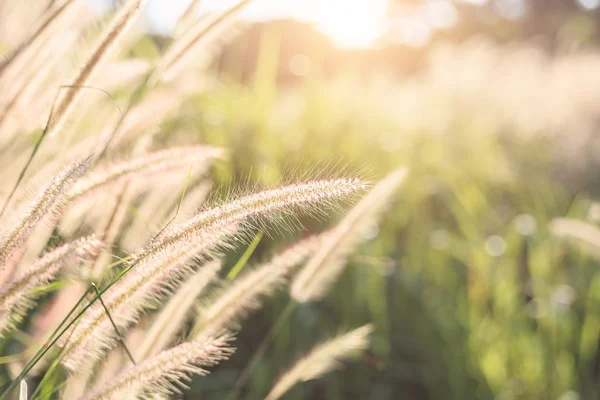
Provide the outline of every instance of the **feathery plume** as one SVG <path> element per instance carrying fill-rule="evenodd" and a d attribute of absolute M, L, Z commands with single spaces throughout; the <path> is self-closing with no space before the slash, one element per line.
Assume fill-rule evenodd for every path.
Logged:
<path fill-rule="evenodd" d="M 149 330 L 140 345 L 134 352 L 134 358 L 137 360 L 143 360 L 154 355 L 166 347 L 174 337 L 189 313 L 190 309 L 207 285 L 215 279 L 222 265 L 222 261 L 213 261 L 203 267 L 197 272 L 180 288 L 154 320 Z"/>
<path fill-rule="evenodd" d="M 181 281 L 185 279 L 195 271 L 199 262 L 203 262 L 215 256 L 215 250 L 219 245 L 223 247 L 228 236 L 233 236 L 236 227 L 227 227 L 213 235 L 190 245 L 181 246 L 166 254 L 146 261 L 145 268 L 141 268 L 126 275 L 119 281 L 103 296 L 105 304 L 113 316 L 113 321 L 122 332 L 137 320 L 147 306 L 155 306 L 166 297 L 171 294 Z M 88 365 L 101 357 L 106 350 L 115 345 L 116 337 L 112 323 L 108 320 L 104 308 L 96 302 L 80 320 L 73 330 L 69 340 L 60 344 L 64 347 L 63 364 L 72 371 L 83 365 Z"/>
<path fill-rule="evenodd" d="M 100 135 L 98 142 L 107 147 L 107 151 L 112 151 L 120 147 L 126 147 L 148 130 L 155 126 L 168 117 L 171 112 L 178 110 L 185 97 L 175 91 L 164 88 L 157 88 L 147 94 L 138 102 L 131 105 L 122 122 L 119 126 L 107 125 Z"/>
<path fill-rule="evenodd" d="M 13 227 L 4 236 L 0 245 L 0 270 L 10 265 L 11 269 L 19 260 L 24 250 L 25 245 L 31 232 L 40 221 L 48 215 L 59 216 L 66 201 L 65 193 L 74 184 L 77 179 L 83 175 L 89 166 L 88 158 L 67 166 L 63 171 L 56 176 L 53 180 L 42 192 L 39 196 L 35 199 L 23 210 L 19 214 L 19 219 Z"/>
<path fill-rule="evenodd" d="M 298 210 L 314 211 L 317 204 L 332 205 L 335 200 L 346 198 L 366 187 L 365 182 L 355 178 L 336 178 L 286 186 L 253 194 L 201 212 L 188 220 L 164 232 L 130 259 L 127 265 L 135 268 L 135 273 L 130 273 L 115 285 L 107 292 L 105 301 L 108 307 L 115 315 L 115 323 L 120 327 L 126 327 L 135 321 L 142 310 L 143 305 L 161 298 L 168 292 L 169 282 L 191 274 L 189 259 L 195 254 L 207 258 L 219 248 L 227 245 L 227 240 L 245 232 L 243 224 L 248 224 L 253 218 L 273 216 L 276 212 Z M 74 330 L 69 343 L 62 343 L 65 348 L 65 356 L 62 363 L 69 369 L 74 369 L 86 362 L 92 361 L 101 356 L 105 350 L 114 344 L 114 332 L 102 308 L 97 303 L 79 322 Z M 194 244 L 190 250 L 190 243 Z"/>
<path fill-rule="evenodd" d="M 185 386 L 184 381 L 189 380 L 188 374 L 205 375 L 209 373 L 205 368 L 213 366 L 226 359 L 234 352 L 230 345 L 231 337 L 227 335 L 222 335 L 216 337 L 200 338 L 196 340 L 183 343 L 146 360 L 139 364 L 128 369 L 112 380 L 100 386 L 83 398 L 87 400 L 110 400 L 142 398 L 145 392 L 155 393 L 165 395 L 177 393 Z"/>
<path fill-rule="evenodd" d="M 361 229 L 376 219 L 406 175 L 407 171 L 403 168 L 390 173 L 371 190 L 343 219 L 323 243 L 320 249 L 295 278 L 291 288 L 291 294 L 294 299 L 300 302 L 305 302 L 322 298 L 329 287 L 343 270 L 347 256 L 355 245 L 358 240 Z"/>
<path fill-rule="evenodd" d="M 80 260 L 89 255 L 93 256 L 102 248 L 102 242 L 92 235 L 63 245 L 47 252 L 38 261 L 18 275 L 11 281 L 2 287 L 0 291 L 0 335 L 5 328 L 13 328 L 23 317 L 28 309 L 34 306 L 34 301 L 37 296 L 33 290 L 46 284 L 51 281 L 73 256 Z"/>
<path fill-rule="evenodd" d="M 43 50 L 48 41 L 53 29 L 49 28 L 57 27 L 59 21 L 65 22 L 62 17 L 70 11 L 75 11 L 73 6 L 79 3 L 73 0 L 65 0 L 59 5 L 55 5 L 47 9 L 39 23 L 31 34 L 26 38 L 5 58 L 0 63 L 0 76 L 2 83 L 10 85 L 12 81 L 17 80 L 20 75 L 28 68 L 35 59 L 38 53 Z"/>
<path fill-rule="evenodd" d="M 351 358 L 359 352 L 368 348 L 369 344 L 369 337 L 373 329 L 371 325 L 364 326 L 339 336 L 317 346 L 309 353 L 294 364 L 276 383 L 264 400 L 277 400 L 297 383 L 307 381 L 318 378 L 327 373 L 340 367 L 341 361 Z"/>
<path fill-rule="evenodd" d="M 82 86 L 86 85 L 116 46 L 124 36 L 127 31 L 134 23 L 144 0 L 129 0 L 122 6 L 116 14 L 111 25 L 107 29 L 94 49 L 86 63 L 74 80 L 71 87 L 66 89 L 64 95 L 60 96 L 60 99 L 55 108 L 52 116 L 48 123 L 47 132 L 48 136 L 53 136 L 61 127 L 81 95 Z"/>
<path fill-rule="evenodd" d="M 550 231 L 554 236 L 564 238 L 580 245 L 588 250 L 593 255 L 598 258 L 600 258 L 600 229 L 592 224 L 569 218 L 554 218 L 550 224 Z"/>
<path fill-rule="evenodd" d="M 94 172 L 76 184 L 68 194 L 69 200 L 77 199 L 98 189 L 110 185 L 114 185 L 129 179 L 134 179 L 143 176 L 153 175 L 160 172 L 164 172 L 194 164 L 198 170 L 205 171 L 213 160 L 224 156 L 224 150 L 220 148 L 199 145 L 195 146 L 176 148 L 164 150 L 138 156 L 132 159 L 109 166 L 97 172 Z"/>
<path fill-rule="evenodd" d="M 276 189 L 267 190 L 233 200 L 222 205 L 202 211 L 188 220 L 168 230 L 138 252 L 131 260 L 129 264 L 138 264 L 146 258 L 155 256 L 175 246 L 191 242 L 221 228 L 236 224 L 248 224 L 258 217 L 274 217 L 279 212 L 286 212 L 291 214 L 294 210 L 301 212 L 318 212 L 316 205 L 332 206 L 336 200 L 343 200 L 364 189 L 367 184 L 362 180 L 355 178 L 336 178 L 289 185 Z"/>
<path fill-rule="evenodd" d="M 153 235 L 160 231 L 157 225 L 152 224 L 152 221 L 159 221 L 177 223 L 182 221 L 193 213 L 206 199 L 210 191 L 210 184 L 203 182 L 191 188 L 189 186 L 185 193 L 183 200 L 181 200 L 181 189 L 184 183 L 183 181 L 173 181 L 177 185 L 166 184 L 167 189 L 163 193 L 155 191 L 145 198 L 143 203 L 137 209 L 137 213 L 138 217 L 133 220 L 127 231 L 120 241 L 121 247 L 127 251 L 133 252 L 137 249 L 141 248 Z"/>
<path fill-rule="evenodd" d="M 190 63 L 183 61 L 191 61 L 189 56 L 195 49 L 204 48 L 209 48 L 217 41 L 222 39 L 223 35 L 227 33 L 227 29 L 239 13 L 251 0 L 241 0 L 230 8 L 218 14 L 214 17 L 207 17 L 195 24 L 178 40 L 174 41 L 163 57 L 157 73 L 163 75 L 163 79 L 168 81 L 178 73 L 185 66 Z"/>
<path fill-rule="evenodd" d="M 52 7 L 48 12 L 44 14 L 38 25 L 32 34 L 31 34 L 21 43 L 4 59 L 0 63 L 0 77 L 8 66 L 25 50 L 33 43 L 42 36 L 42 35 L 54 21 L 58 19 L 68 8 L 75 0 L 65 0 L 60 5 Z"/>
<path fill-rule="evenodd" d="M 268 262 L 245 273 L 234 281 L 232 285 L 223 289 L 219 296 L 206 307 L 202 311 L 192 331 L 192 337 L 199 335 L 209 335 L 229 327 L 236 318 L 243 318 L 250 312 L 257 309 L 261 306 L 260 297 L 269 295 L 286 282 L 294 267 L 301 263 L 318 249 L 323 239 L 319 236 L 310 236 L 287 249 Z"/>

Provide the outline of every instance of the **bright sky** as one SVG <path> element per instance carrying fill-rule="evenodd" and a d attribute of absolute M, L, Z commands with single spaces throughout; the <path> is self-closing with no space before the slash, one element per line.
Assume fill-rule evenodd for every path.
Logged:
<path fill-rule="evenodd" d="M 386 0 L 256 0 L 248 5 L 243 17 L 253 20 L 260 20 L 291 17 L 306 22 L 312 23 L 320 30 L 326 34 L 340 47 L 369 47 L 382 35 L 385 24 Z M 187 0 L 149 0 L 147 4 L 147 14 L 154 30 L 167 34 L 187 3 Z M 206 0 L 201 3 L 201 9 L 210 11 L 221 10 L 236 3 L 238 0 Z"/>
<path fill-rule="evenodd" d="M 387 0 L 255 0 L 246 7 L 242 18 L 256 21 L 278 18 L 291 18 L 314 24 L 317 28 L 330 37 L 337 46 L 348 48 L 367 48 L 374 44 L 385 32 L 388 20 L 386 20 Z M 392 27 L 400 41 L 416 47 L 426 44 L 434 29 L 446 29 L 457 23 L 459 16 L 452 0 L 424 0 L 416 8 L 398 3 L 399 8 L 404 10 L 402 18 Z M 186 7 L 190 0 L 147 0 L 146 13 L 150 29 L 155 32 L 168 35 L 180 15 Z M 501 16 L 514 20 L 524 17 L 527 11 L 525 0 L 494 0 L 494 7 Z M 235 4 L 240 0 L 202 0 L 200 8 L 200 12 L 225 10 Z M 584 9 L 592 10 L 600 7 L 600 0 L 577 0 Z M 115 0 L 87 0 L 97 8 L 102 9 Z M 491 0 L 461 0 L 461 1 L 481 6 Z"/>

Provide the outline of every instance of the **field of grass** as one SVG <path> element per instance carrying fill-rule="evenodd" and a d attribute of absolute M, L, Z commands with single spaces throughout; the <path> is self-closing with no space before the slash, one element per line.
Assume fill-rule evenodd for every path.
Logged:
<path fill-rule="evenodd" d="M 381 196 L 383 215 L 359 226 L 355 241 L 330 263 L 346 266 L 321 298 L 302 302 L 287 285 L 263 294 L 262 307 L 252 306 L 218 326 L 236 332 L 231 357 L 210 369 L 210 376 L 193 378 L 183 396 L 190 399 L 263 399 L 286 369 L 318 343 L 367 324 L 374 326 L 367 351 L 362 342 L 354 346 L 360 354 L 337 371 L 292 387 L 284 399 L 596 399 L 600 394 L 600 229 L 600 203 L 595 203 L 600 160 L 599 123 L 600 54 L 581 52 L 550 57 L 528 44 L 501 47 L 479 40 L 433 50 L 422 73 L 401 80 L 383 74 L 366 79 L 344 69 L 334 80 L 321 77 L 317 68 L 297 85 L 279 86 L 275 78 L 276 39 L 263 43 L 255 76 L 247 83 L 214 72 L 209 61 L 222 45 L 206 32 L 227 38 L 233 21 L 216 19 L 185 52 L 186 35 L 163 47 L 133 29 L 113 45 L 119 50 L 97 64 L 93 76 L 81 77 L 94 59 L 91 43 L 112 38 L 89 28 L 92 17 L 72 5 L 40 37 L 0 69 L 0 169 L 2 216 L 2 257 L 9 253 L 12 221 L 35 191 L 69 163 L 92 154 L 86 183 L 131 159 L 143 160 L 132 173 L 103 186 L 94 195 L 41 215 L 38 229 L 28 237 L 16 264 L 7 256 L 0 272 L 0 307 L 8 297 L 10 280 L 36 262 L 43 251 L 96 232 L 106 244 L 103 252 L 91 251 L 84 262 L 74 263 L 32 289 L 39 297 L 9 331 L 0 323 L 0 395 L 30 367 L 26 381 L 35 399 L 88 396 L 132 365 L 113 332 L 108 349 L 78 356 L 66 338 L 35 366 L 27 364 L 84 292 L 97 304 L 89 312 L 104 313 L 93 293 L 85 292 L 91 281 L 98 284 L 134 358 L 150 358 L 161 350 L 192 340 L 221 293 L 292 243 L 330 229 L 341 229 L 358 198 L 310 203 L 310 211 L 288 219 L 270 215 L 245 226 L 242 236 L 229 232 L 230 226 L 195 237 L 198 243 L 233 236 L 203 253 L 191 241 L 180 244 L 191 267 L 173 274 L 152 300 L 141 295 L 139 315 L 122 322 L 110 284 L 128 267 L 127 258 L 139 260 L 156 246 L 166 222 L 184 223 L 199 205 L 233 204 L 239 196 L 296 182 L 344 176 L 369 180 L 372 187 L 391 172 L 406 167 L 408 176 L 390 196 Z M 179 301 L 189 309 L 173 323 L 177 327 L 162 346 L 142 352 L 141 346 L 164 311 L 174 315 Z M 202 293 L 189 289 L 214 257 L 224 264 Z M 7 23 L 1 49 L 17 49 L 19 28 Z M 153 151 L 172 148 L 185 150 L 162 159 L 148 159 Z M 29 16 L 14 1 L 14 18 Z M 82 56 L 69 54 L 80 40 Z M 208 156 L 207 149 L 223 149 L 227 153 Z M 0 322 L 15 309 L 1 309 Z M 64 34 L 67 25 L 82 37 Z M 168 223 L 164 235 L 177 234 Z M 77 200 L 77 190 L 62 193 Z M 281 206 L 286 215 L 298 210 Z M 257 351 L 267 338 L 266 351 Z M 138 387 L 127 395 L 143 394 Z"/>
<path fill-rule="evenodd" d="M 595 398 L 598 392 L 599 276 L 593 253 L 560 239 L 563 234 L 551 231 L 552 220 L 563 216 L 595 224 L 594 211 L 597 113 L 595 93 L 586 83 L 599 59 L 592 53 L 578 53 L 550 59 L 532 47 L 500 48 L 475 40 L 463 46 L 442 48 L 431 58 L 427 72 L 403 82 L 374 78 L 368 84 L 349 75 L 328 83 L 313 77 L 297 88 L 280 88 L 260 74 L 248 85 L 225 83 L 194 98 L 183 131 L 196 127 L 201 140 L 229 147 L 233 155 L 224 179 L 248 179 L 269 186 L 286 175 L 286 167 L 313 169 L 325 160 L 337 161 L 376 178 L 401 165 L 410 168 L 409 178 L 382 223 L 363 233 L 367 242 L 352 256 L 351 266 L 323 303 L 297 309 L 251 386 L 258 398 L 277 371 L 278 355 L 287 356 L 288 349 L 304 349 L 303 339 L 325 329 L 372 320 L 377 327 L 369 360 L 319 382 L 296 389 L 296 399 L 320 393 L 325 398 L 500 398 L 504 399 L 555 398 Z M 256 315 L 255 329 L 240 332 L 241 347 L 234 359 L 243 365 L 245 350 L 250 354 L 260 340 L 263 325 L 283 311 L 275 305 L 268 315 Z"/>

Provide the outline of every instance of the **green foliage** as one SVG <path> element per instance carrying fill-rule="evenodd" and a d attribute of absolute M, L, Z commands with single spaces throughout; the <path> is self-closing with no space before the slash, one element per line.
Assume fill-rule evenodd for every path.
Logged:
<path fill-rule="evenodd" d="M 197 115 L 198 136 L 210 143 L 232 149 L 232 171 L 220 171 L 222 180 L 248 179 L 264 185 L 290 173 L 280 167 L 291 163 L 299 175 L 325 159 L 342 159 L 353 169 L 367 168 L 376 178 L 396 167 L 409 165 L 411 176 L 383 223 L 364 235 L 376 238 L 361 247 L 352 260 L 352 264 L 323 305 L 301 306 L 293 315 L 289 326 L 280 332 L 273 350 L 254 376 L 251 393 L 264 393 L 291 348 L 303 349 L 315 333 L 372 319 L 376 324 L 372 359 L 346 370 L 343 380 L 335 376 L 324 378 L 327 398 L 429 398 L 441 399 L 488 398 L 514 399 L 555 398 L 574 390 L 584 398 L 593 398 L 598 392 L 593 366 L 598 353 L 599 312 L 596 286 L 600 283 L 597 264 L 587 256 L 553 238 L 547 228 L 550 219 L 570 214 L 584 217 L 589 203 L 584 192 L 574 201 L 574 194 L 554 172 L 556 152 L 550 141 L 540 137 L 519 137 L 517 132 L 503 131 L 492 120 L 487 126 L 475 123 L 476 114 L 460 116 L 445 132 L 405 131 L 396 125 L 394 116 L 377 107 L 387 91 L 346 77 L 331 83 L 311 79 L 298 88 L 280 90 L 270 103 L 256 101 L 257 83 L 266 81 L 263 76 L 248 87 L 230 82 L 195 99 L 189 110 Z M 241 334 L 241 342 L 254 343 L 266 323 L 260 315 Z M 292 390 L 289 399 L 308 398 L 312 388 L 308 385 Z M 243 365 L 246 355 L 243 347 L 233 360 Z M 281 309 L 274 306 L 272 316 Z"/>

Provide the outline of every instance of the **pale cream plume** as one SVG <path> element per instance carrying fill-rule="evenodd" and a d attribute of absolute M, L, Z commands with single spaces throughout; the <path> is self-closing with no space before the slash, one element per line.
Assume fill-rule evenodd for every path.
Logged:
<path fill-rule="evenodd" d="M 582 246 L 598 259 L 600 259 L 600 228 L 592 224 L 585 222 L 569 218 L 554 218 L 550 224 L 550 230 L 553 235 L 576 243 Z"/>
<path fill-rule="evenodd" d="M 222 261 L 213 261 L 203 267 L 186 281 L 155 318 L 150 328 L 139 345 L 135 350 L 134 355 L 135 360 L 143 360 L 154 355 L 164 349 L 174 338 L 189 314 L 191 308 L 208 284 L 215 280 L 222 265 Z"/>
<path fill-rule="evenodd" d="M 173 42 L 161 60 L 161 64 L 157 68 L 156 80 L 161 79 L 168 81 L 172 79 L 185 67 L 189 67 L 191 61 L 198 62 L 198 59 L 206 60 L 211 53 L 211 48 L 217 42 L 223 38 L 240 12 L 252 0 L 241 0 L 230 8 L 214 16 L 206 17 L 196 23 L 180 38 Z M 204 51 L 200 54 L 196 51 L 201 49 Z M 191 54 L 197 59 L 192 61 Z"/>
<path fill-rule="evenodd" d="M 361 190 L 366 186 L 365 182 L 355 178 L 337 178 L 327 180 L 307 182 L 264 191 L 234 200 L 217 207 L 200 212 L 195 216 L 175 227 L 169 229 L 159 236 L 129 260 L 128 264 L 135 269 L 115 285 L 106 295 L 106 304 L 115 315 L 115 321 L 118 326 L 125 327 L 134 322 L 145 304 L 153 300 L 160 299 L 171 280 L 187 276 L 191 271 L 188 261 L 194 254 L 210 257 L 214 251 L 226 245 L 233 236 L 231 227 L 242 227 L 241 234 L 246 231 L 243 226 L 258 217 L 268 218 L 282 212 L 291 212 L 295 210 L 317 212 L 319 207 L 330 206 L 336 201 L 345 199 Z M 102 308 L 96 304 L 82 319 L 76 327 L 69 343 L 62 343 L 67 348 L 63 362 L 70 369 L 75 369 L 83 363 L 95 360 L 114 344 L 114 334 Z"/>
<path fill-rule="evenodd" d="M 129 273 L 113 286 L 110 291 L 105 293 L 104 300 L 113 317 L 114 322 L 122 332 L 136 322 L 147 306 L 156 306 L 197 269 L 198 259 L 202 262 L 214 256 L 215 250 L 218 246 L 225 246 L 227 238 L 233 235 L 236 227 L 230 227 L 225 229 L 191 245 L 187 244 L 159 257 L 146 260 L 147 262 Z M 94 304 L 75 326 L 69 340 L 61 342 L 65 349 L 63 364 L 72 371 L 83 365 L 89 365 L 104 355 L 105 351 L 115 345 L 117 339 L 112 324 L 108 319 L 104 308 L 99 304 Z"/>
<path fill-rule="evenodd" d="M 317 346 L 305 356 L 299 360 L 279 379 L 264 400 L 277 400 L 296 384 L 319 378 L 323 375 L 341 366 L 341 361 L 354 357 L 357 353 L 368 348 L 369 344 L 369 337 L 373 330 L 372 326 L 367 325 L 339 336 Z"/>
<path fill-rule="evenodd" d="M 245 317 L 251 311 L 257 309 L 261 306 L 260 298 L 271 294 L 285 283 L 295 267 L 316 251 L 321 244 L 323 239 L 319 236 L 310 236 L 287 249 L 266 263 L 251 269 L 238 278 L 230 285 L 224 288 L 218 296 L 205 307 L 203 307 L 192 331 L 192 336 L 213 334 L 231 326 L 237 319 Z"/>
<path fill-rule="evenodd" d="M 18 219 L 8 231 L 4 234 L 0 244 L 0 269 L 8 268 L 13 269 L 23 253 L 29 237 L 36 225 L 46 217 L 50 215 L 59 216 L 67 200 L 65 195 L 67 190 L 75 183 L 75 181 L 85 173 L 89 165 L 88 159 L 71 164 L 62 170 L 39 195 L 22 210 L 18 214 Z"/>
<path fill-rule="evenodd" d="M 68 117 L 81 95 L 82 90 L 81 86 L 87 85 L 94 75 L 96 71 L 100 68 L 131 26 L 136 20 L 144 0 L 128 0 L 125 4 L 120 7 L 111 24 L 106 30 L 93 50 L 89 58 L 79 73 L 72 82 L 72 87 L 65 89 L 63 94 L 61 95 L 47 126 L 47 135 L 52 136 L 57 132 Z"/>
<path fill-rule="evenodd" d="M 163 172 L 192 165 L 196 174 L 206 170 L 214 159 L 222 157 L 225 153 L 223 149 L 209 146 L 198 145 L 186 147 L 174 148 L 140 155 L 128 160 L 103 167 L 98 171 L 93 172 L 76 184 L 68 194 L 69 200 L 74 200 L 109 185 L 117 185 L 126 180 L 134 180 Z"/>
<path fill-rule="evenodd" d="M 345 266 L 347 257 L 359 240 L 361 229 L 374 222 L 406 175 L 407 171 L 404 168 L 391 173 L 375 186 L 344 218 L 332 231 L 319 250 L 307 264 L 298 274 L 291 287 L 291 296 L 300 303 L 319 299 L 324 296 L 327 290 L 340 274 Z"/>
<path fill-rule="evenodd" d="M 115 379 L 103 384 L 86 395 L 82 400 L 114 400 L 143 398 L 146 392 L 166 395 L 179 392 L 179 388 L 184 387 L 189 374 L 202 375 L 208 374 L 206 367 L 213 366 L 228 358 L 233 351 L 229 344 L 231 338 L 225 334 L 217 337 L 199 338 L 193 341 L 186 342 L 158 354 L 130 368 L 119 375 Z"/>
<path fill-rule="evenodd" d="M 362 190 L 367 186 L 366 182 L 356 178 L 336 178 L 289 185 L 276 189 L 267 190 L 233 200 L 222 205 L 200 212 L 195 216 L 184 222 L 166 231 L 155 240 L 137 253 L 131 260 L 130 264 L 136 264 L 148 257 L 153 257 L 168 250 L 172 247 L 185 242 L 191 242 L 195 238 L 202 237 L 209 232 L 217 231 L 221 227 L 225 227 L 236 224 L 251 222 L 254 218 L 275 216 L 282 212 L 292 213 L 296 211 L 303 212 L 318 212 L 320 207 L 325 207 L 334 205 L 336 201 L 342 201 Z"/>
<path fill-rule="evenodd" d="M 34 306 L 36 297 L 35 289 L 41 287 L 50 282 L 74 255 L 78 260 L 89 255 L 94 256 L 100 249 L 103 243 L 94 236 L 90 236 L 73 242 L 68 243 L 48 252 L 35 263 L 6 284 L 0 290 L 0 336 L 6 328 L 14 328 L 15 324 L 20 321 L 28 309 Z"/>

